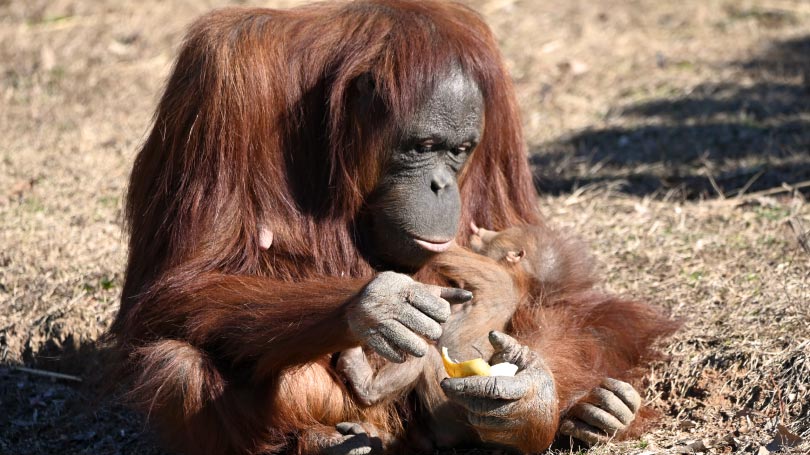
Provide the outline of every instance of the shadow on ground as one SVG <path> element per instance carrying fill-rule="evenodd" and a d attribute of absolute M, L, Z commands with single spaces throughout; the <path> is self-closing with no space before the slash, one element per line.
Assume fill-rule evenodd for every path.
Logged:
<path fill-rule="evenodd" d="M 49 343 L 41 351 L 27 354 L 26 365 L 39 372 L 62 373 L 81 378 L 81 382 L 18 370 L 12 365 L 0 364 L 0 420 L 0 453 L 21 455 L 49 453 L 72 454 L 131 454 L 158 455 L 155 442 L 141 418 L 121 405 L 115 391 L 117 385 L 109 380 L 112 355 L 108 349 L 94 342 L 59 348 Z"/>
<path fill-rule="evenodd" d="M 734 63 L 737 70 L 732 82 L 703 83 L 682 98 L 663 98 L 620 107 L 608 116 L 608 122 L 622 125 L 582 131 L 534 147 L 531 159 L 540 192 L 556 194 L 565 193 L 590 184 L 614 186 L 632 195 L 677 196 L 688 198 L 731 196 L 810 180 L 810 36 L 774 43 L 761 55 L 748 61 Z"/>

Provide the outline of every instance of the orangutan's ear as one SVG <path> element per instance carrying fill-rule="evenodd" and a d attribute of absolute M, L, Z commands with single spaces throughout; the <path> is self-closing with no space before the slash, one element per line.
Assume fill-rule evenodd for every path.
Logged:
<path fill-rule="evenodd" d="M 520 261 L 525 255 L 525 250 L 521 249 L 520 251 L 508 251 L 506 256 L 506 260 L 511 263 L 516 263 Z"/>

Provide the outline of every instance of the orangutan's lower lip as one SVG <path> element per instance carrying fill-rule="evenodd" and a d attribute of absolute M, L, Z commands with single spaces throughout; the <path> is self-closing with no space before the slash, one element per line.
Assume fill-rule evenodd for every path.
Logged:
<path fill-rule="evenodd" d="M 436 243 L 418 239 L 413 240 L 424 249 L 433 252 L 439 253 L 445 251 L 450 248 L 454 240 L 452 239 L 446 242 L 440 243 Z"/>

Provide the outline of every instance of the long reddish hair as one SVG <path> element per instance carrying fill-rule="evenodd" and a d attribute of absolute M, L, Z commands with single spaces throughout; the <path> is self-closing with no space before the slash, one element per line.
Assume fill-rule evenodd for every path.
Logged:
<path fill-rule="evenodd" d="M 287 281 L 321 275 L 367 277 L 373 271 L 356 250 L 358 215 L 384 169 L 386 145 L 395 140 L 398 125 L 404 125 L 452 65 L 458 65 L 480 86 L 485 102 L 485 123 L 481 141 L 464 169 L 460 183 L 463 206 L 461 227 L 473 220 L 498 230 L 511 225 L 537 222 L 536 195 L 527 161 L 513 88 L 491 32 L 477 13 L 459 4 L 430 1 L 374 0 L 360 2 L 327 4 L 282 11 L 263 9 L 228 9 L 212 12 L 192 25 L 155 116 L 154 127 L 136 159 L 127 196 L 126 217 L 130 233 L 130 254 L 123 310 L 127 298 L 145 291 L 144 286 L 168 268 L 187 268 L 194 271 L 216 270 L 228 273 L 271 275 Z M 357 79 L 368 74 L 376 85 L 375 95 L 385 111 L 364 117 L 349 109 Z M 263 224 L 276 234 L 271 254 L 259 255 L 258 234 Z M 134 255 L 150 257 L 152 261 L 132 261 Z"/>

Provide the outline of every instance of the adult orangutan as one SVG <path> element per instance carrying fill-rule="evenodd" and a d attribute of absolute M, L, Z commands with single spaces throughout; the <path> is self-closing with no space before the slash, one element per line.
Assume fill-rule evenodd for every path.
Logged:
<path fill-rule="evenodd" d="M 330 3 L 284 11 L 261 9 L 226 9 L 204 16 L 191 27 L 159 105 L 151 133 L 134 161 L 125 209 L 130 234 L 128 263 L 120 310 L 112 331 L 132 381 L 130 396 L 152 419 L 170 445 L 187 453 L 244 454 L 289 451 L 363 454 L 376 448 L 371 436 L 382 433 L 398 436 L 399 417 L 388 408 L 358 410 L 333 372 L 329 354 L 364 344 L 395 363 L 425 354 L 450 312 L 450 304 L 470 299 L 468 291 L 439 286 L 441 279 L 423 268 L 432 255 L 447 249 L 471 219 L 496 229 L 539 222 L 512 86 L 490 31 L 477 15 L 461 5 L 428 1 L 372 0 L 347 3 Z M 513 378 L 468 378 L 450 399 L 462 406 L 491 409 L 508 398 L 510 414 L 495 420 L 470 410 L 470 426 L 486 442 L 514 444 L 525 450 L 543 449 L 558 428 L 559 405 L 550 375 L 565 377 L 565 371 L 545 371 L 532 360 Z M 502 350 L 536 358 L 532 345 L 511 343 Z"/>

